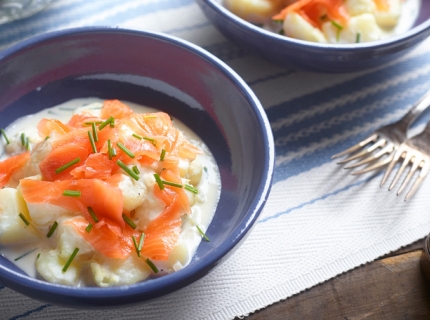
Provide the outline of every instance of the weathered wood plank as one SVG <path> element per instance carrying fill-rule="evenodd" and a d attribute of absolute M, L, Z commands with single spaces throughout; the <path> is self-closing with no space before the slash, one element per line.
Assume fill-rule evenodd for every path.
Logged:
<path fill-rule="evenodd" d="M 367 319 L 430 319 L 430 283 L 426 279 L 421 271 L 420 264 L 422 241 L 390 254 L 376 261 L 341 275 L 324 283 L 250 315 L 247 319 L 253 320 L 272 319 L 270 320 L 285 319 L 346 319 L 350 320 Z"/>

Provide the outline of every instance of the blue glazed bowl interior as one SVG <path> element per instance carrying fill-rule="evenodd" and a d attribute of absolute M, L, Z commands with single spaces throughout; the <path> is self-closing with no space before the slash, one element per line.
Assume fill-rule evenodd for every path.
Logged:
<path fill-rule="evenodd" d="M 223 6 L 223 0 L 196 0 L 206 16 L 224 35 L 236 44 L 277 64 L 299 70 L 334 73 L 359 71 L 383 65 L 400 57 L 427 38 L 430 34 L 430 1 L 422 0 L 417 17 L 412 28 L 406 32 L 380 40 L 372 42 L 342 45 L 318 43 L 294 39 L 265 30 L 238 17 Z"/>
<path fill-rule="evenodd" d="M 221 172 L 222 186 L 221 197 L 213 220 L 207 232 L 211 242 L 202 242 L 190 265 L 178 272 L 125 287 L 115 288 L 78 288 L 56 285 L 30 278 L 4 258 L 0 256 L 0 281 L 6 286 L 34 298 L 61 305 L 76 307 L 102 307 L 127 305 L 157 298 L 187 285 L 202 277 L 234 251 L 249 232 L 261 211 L 269 193 L 273 170 L 274 155 L 273 138 L 262 107 L 251 91 L 238 76 L 222 63 L 200 49 L 183 41 L 158 34 L 106 28 L 85 28 L 58 32 L 33 38 L 3 52 L 0 56 L 0 97 L 0 127 L 4 128 L 15 119 L 75 98 L 84 97 L 97 97 L 105 99 L 119 99 L 146 105 L 167 112 L 187 125 L 203 139 L 214 155 Z"/>

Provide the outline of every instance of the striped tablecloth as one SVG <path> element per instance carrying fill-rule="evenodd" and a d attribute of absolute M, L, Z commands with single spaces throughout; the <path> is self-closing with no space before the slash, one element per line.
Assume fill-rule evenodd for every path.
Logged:
<path fill-rule="evenodd" d="M 45 10 L 31 17 L 0 26 L 0 50 L 39 33 L 80 26 L 117 26 L 132 29 L 158 31 L 185 39 L 202 47 L 230 65 L 252 88 L 264 106 L 273 129 L 277 153 L 274 183 L 269 200 L 254 230 L 242 246 L 232 257 L 210 274 L 193 284 L 175 293 L 155 301 L 124 309 L 91 311 L 67 309 L 30 299 L 7 288 L 0 288 L 0 319 L 81 319 L 87 317 L 106 319 L 130 318 L 135 319 L 229 319 L 246 315 L 297 293 L 423 237 L 430 232 L 430 179 L 426 179 L 423 186 L 411 201 L 405 202 L 393 192 L 379 188 L 380 173 L 354 177 L 333 162 L 330 156 L 364 137 L 377 128 L 401 117 L 406 111 L 430 86 L 430 38 L 402 59 L 385 66 L 364 72 L 336 75 L 299 72 L 274 65 L 241 49 L 226 39 L 211 25 L 193 0 L 55 0 Z"/>

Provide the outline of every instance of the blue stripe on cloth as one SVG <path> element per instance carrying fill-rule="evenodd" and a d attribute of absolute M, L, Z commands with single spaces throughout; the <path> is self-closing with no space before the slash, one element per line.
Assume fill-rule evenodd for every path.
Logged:
<path fill-rule="evenodd" d="M 38 34 L 46 32 L 50 30 L 58 29 L 81 19 L 100 16 L 117 6 L 119 11 L 125 2 L 121 0 L 115 0 L 113 1 L 99 1 L 95 4 L 89 1 L 84 1 L 65 6 L 53 6 L 40 13 L 23 20 L 16 21 L 1 27 L 4 29 L 0 35 L 0 43 L 4 44 L 13 43 L 32 36 Z M 137 5 L 124 11 L 102 18 L 92 25 L 107 26 L 115 26 L 125 21 L 138 17 L 143 17 L 146 15 L 167 9 L 174 9 L 193 4 L 194 0 L 161 0 L 157 2 L 139 4 L 137 1 Z"/>
<path fill-rule="evenodd" d="M 282 157 L 300 153 L 302 149 L 307 147 L 306 154 L 298 156 L 278 165 L 275 171 L 274 182 L 280 181 L 331 161 L 331 155 L 343 150 L 367 136 L 370 132 L 363 130 L 358 136 L 354 136 L 354 140 L 346 139 L 337 143 L 329 144 L 320 150 L 314 146 L 321 144 L 337 135 L 346 133 L 353 128 L 358 128 L 366 123 L 370 123 L 378 118 L 382 118 L 396 111 L 403 111 L 405 107 L 418 99 L 425 91 L 423 84 L 430 83 L 429 74 L 424 74 L 404 83 L 396 83 L 349 103 L 343 107 L 336 106 L 331 110 L 327 110 L 320 114 L 312 114 L 309 118 L 301 119 L 286 126 L 273 130 L 277 157 Z M 328 102 L 339 97 L 339 92 L 348 95 L 380 83 L 386 82 L 393 77 L 400 77 L 404 69 L 410 72 L 417 71 L 426 65 L 430 66 L 429 56 L 424 54 L 401 62 L 386 69 L 362 76 L 342 84 L 283 103 L 266 111 L 272 125 L 281 119 L 287 119 L 296 115 L 300 112 L 323 102 Z M 373 108 L 366 109 L 367 113 L 360 114 L 362 108 L 379 100 L 404 92 L 405 96 L 400 96 L 392 103 L 384 105 L 377 105 Z M 422 92 L 409 93 L 408 89 L 414 86 L 422 86 Z M 351 118 L 350 113 L 358 111 L 356 117 Z M 324 126 L 319 125 L 325 121 Z"/>
<path fill-rule="evenodd" d="M 369 181 L 375 177 L 376 175 L 372 175 L 372 176 L 362 180 L 360 180 L 356 182 L 334 191 L 323 195 L 319 197 L 315 198 L 303 203 L 291 208 L 289 208 L 286 210 L 265 218 L 258 221 L 258 223 L 264 223 L 271 220 L 276 219 L 280 217 L 290 213 L 291 212 L 313 204 L 318 201 L 323 200 L 324 200 L 330 197 L 346 191 L 356 186 L 362 185 L 363 184 Z M 377 174 L 377 175 L 381 175 L 382 174 Z"/>
<path fill-rule="evenodd" d="M 52 306 L 49 304 L 44 304 L 46 305 L 38 306 L 40 307 L 28 311 L 22 314 L 15 316 L 11 318 L 8 319 L 10 320 L 14 320 L 27 317 L 28 316 L 32 314 L 36 313 L 45 309 L 46 308 Z"/>

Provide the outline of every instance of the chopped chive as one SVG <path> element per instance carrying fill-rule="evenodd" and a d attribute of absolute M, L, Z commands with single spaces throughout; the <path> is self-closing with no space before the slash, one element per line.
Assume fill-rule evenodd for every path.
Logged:
<path fill-rule="evenodd" d="M 77 190 L 64 190 L 63 192 L 63 196 L 78 197 L 82 196 L 81 195 L 81 191 Z"/>
<path fill-rule="evenodd" d="M 112 116 L 110 117 L 105 121 L 100 124 L 98 128 L 100 130 L 101 130 L 108 125 L 114 121 L 114 119 Z"/>
<path fill-rule="evenodd" d="M 88 208 L 87 206 L 87 209 L 90 215 L 94 221 L 95 222 L 97 222 L 95 223 L 99 222 L 99 220 L 95 213 L 93 209 L 89 206 Z"/>
<path fill-rule="evenodd" d="M 112 156 L 116 156 L 117 154 L 116 149 L 114 148 L 111 149 L 112 153 Z"/>
<path fill-rule="evenodd" d="M 142 249 L 145 236 L 145 234 L 143 233 L 141 233 L 139 242 L 138 247 L 137 247 L 140 252 L 141 250 Z"/>
<path fill-rule="evenodd" d="M 73 252 L 66 263 L 62 270 L 63 273 L 67 271 L 68 268 L 72 262 L 79 250 L 79 248 L 75 248 Z"/>
<path fill-rule="evenodd" d="M 98 136 L 96 128 L 96 124 L 94 122 L 91 124 L 92 130 L 92 134 L 95 142 L 98 142 Z"/>
<path fill-rule="evenodd" d="M 88 131 L 88 135 L 91 145 L 93 152 L 93 153 L 97 153 L 97 150 L 95 144 L 94 138 L 91 131 Z"/>
<path fill-rule="evenodd" d="M 140 172 L 138 168 L 136 167 L 138 166 L 133 166 L 132 168 L 133 172 L 137 173 L 135 174 L 140 174 Z"/>
<path fill-rule="evenodd" d="M 135 158 L 135 156 L 125 145 L 120 142 L 116 142 L 118 143 L 116 145 L 125 153 L 131 158 Z"/>
<path fill-rule="evenodd" d="M 47 234 L 47 238 L 50 238 L 56 229 L 58 225 L 57 221 L 55 221 Z"/>
<path fill-rule="evenodd" d="M 163 185 L 167 185 L 179 188 L 182 188 L 183 187 L 182 184 L 180 184 L 168 181 L 162 180 L 161 180 L 163 184 Z"/>
<path fill-rule="evenodd" d="M 117 160 L 117 162 L 116 163 L 128 174 L 134 179 L 137 181 L 138 181 L 140 177 L 132 170 L 125 165 L 121 160 Z"/>
<path fill-rule="evenodd" d="M 108 152 L 109 160 L 112 160 L 112 148 L 111 141 L 112 140 L 108 139 Z"/>
<path fill-rule="evenodd" d="M 135 223 L 127 216 L 124 214 L 122 214 L 122 217 L 125 222 L 133 229 L 136 229 L 137 227 Z"/>
<path fill-rule="evenodd" d="M 337 43 L 338 42 L 340 37 L 340 33 L 343 28 L 341 25 L 334 21 L 331 21 L 331 23 L 333 26 L 337 28 L 336 39 Z"/>
<path fill-rule="evenodd" d="M 164 161 L 165 156 L 166 152 L 165 148 L 164 150 L 163 148 L 161 151 L 160 157 L 160 161 Z"/>
<path fill-rule="evenodd" d="M 36 260 L 39 259 L 40 255 L 40 254 L 39 252 L 36 258 Z"/>
<path fill-rule="evenodd" d="M 30 223 L 26 217 L 21 213 L 19 213 L 19 217 L 22 219 L 26 226 L 30 225 Z"/>
<path fill-rule="evenodd" d="M 21 137 L 21 142 L 22 146 L 25 146 L 26 142 L 26 137 L 24 133 L 21 133 L 20 139 Z"/>
<path fill-rule="evenodd" d="M 361 33 L 357 33 L 356 36 L 356 43 L 360 43 L 361 37 Z"/>
<path fill-rule="evenodd" d="M 185 184 L 187 185 L 184 185 L 184 188 L 187 190 L 196 194 L 198 194 L 198 189 L 194 188 L 193 186 L 189 185 Z"/>
<path fill-rule="evenodd" d="M 92 124 L 99 125 L 103 123 L 102 121 L 95 121 L 93 122 L 85 122 L 84 125 L 87 126 L 92 126 Z"/>
<path fill-rule="evenodd" d="M 152 261 L 148 258 L 145 260 L 146 262 L 152 270 L 154 273 L 158 273 L 159 271 L 158 269 Z"/>
<path fill-rule="evenodd" d="M 331 23 L 331 24 L 339 30 L 342 30 L 343 28 L 340 24 L 332 20 Z"/>
<path fill-rule="evenodd" d="M 17 261 L 26 256 L 30 254 L 36 250 L 38 249 L 36 248 L 33 249 L 29 251 L 14 259 L 14 261 Z"/>
<path fill-rule="evenodd" d="M 161 191 L 162 190 L 164 189 L 164 185 L 158 174 L 154 174 L 155 179 Z"/>
<path fill-rule="evenodd" d="M 115 126 L 115 124 L 114 119 L 110 122 L 109 126 L 110 124 L 110 128 L 114 128 Z"/>
<path fill-rule="evenodd" d="M 76 163 L 80 162 L 80 158 L 78 157 L 71 161 L 60 167 L 55 170 L 56 174 L 58 174 L 63 171 L 76 164 Z"/>
<path fill-rule="evenodd" d="M 203 231 L 197 226 L 196 227 L 197 229 L 204 239 L 208 242 L 210 241 L 209 239 Z"/>
<path fill-rule="evenodd" d="M 134 133 L 133 132 L 132 136 L 140 140 L 144 139 L 143 138 L 143 137 L 138 135 Z"/>
<path fill-rule="evenodd" d="M 45 140 L 48 140 L 49 138 L 49 136 L 47 136 L 46 135 Z"/>
<path fill-rule="evenodd" d="M 208 170 L 206 166 L 203 167 L 205 168 L 203 168 L 205 172 L 208 172 Z"/>
<path fill-rule="evenodd" d="M 132 239 L 136 252 L 138 257 L 140 257 L 140 250 L 138 249 L 138 245 L 134 236 L 135 235 L 132 235 Z"/>
<path fill-rule="evenodd" d="M 143 137 L 143 139 L 149 141 L 154 145 L 156 145 L 156 143 L 155 139 L 147 137 Z"/>
<path fill-rule="evenodd" d="M 85 229 L 85 230 L 88 234 L 91 230 L 93 226 L 92 222 L 91 224 L 90 222 Z"/>
<path fill-rule="evenodd" d="M 10 144 L 10 140 L 8 138 L 4 130 L 5 129 L 1 129 L 0 127 L 0 130 L 1 136 L 2 134 L 6 142 L 6 144 Z"/>

